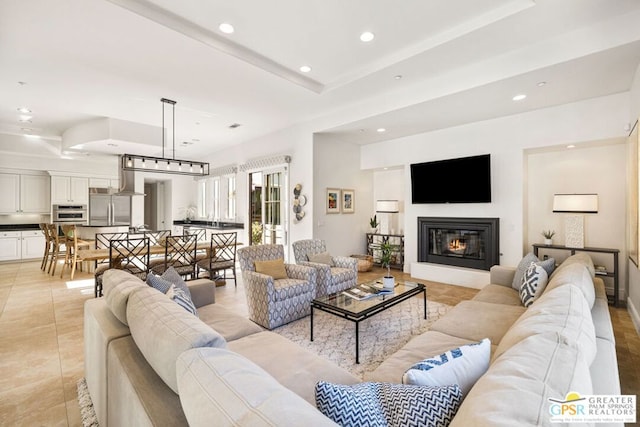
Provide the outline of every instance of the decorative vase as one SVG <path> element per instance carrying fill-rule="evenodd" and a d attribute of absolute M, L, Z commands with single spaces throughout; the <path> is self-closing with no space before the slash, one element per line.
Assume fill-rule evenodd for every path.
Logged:
<path fill-rule="evenodd" d="M 376 226 L 375 228 L 371 227 L 369 232 L 371 233 L 369 234 L 376 234 L 378 230 L 378 229 Z"/>
<path fill-rule="evenodd" d="M 548 238 L 545 238 L 544 240 L 544 244 L 548 246 L 552 245 L 553 243 L 552 239 Z"/>
<path fill-rule="evenodd" d="M 383 279 L 383 287 L 386 289 L 393 289 L 395 284 L 395 280 L 393 276 L 384 276 Z"/>

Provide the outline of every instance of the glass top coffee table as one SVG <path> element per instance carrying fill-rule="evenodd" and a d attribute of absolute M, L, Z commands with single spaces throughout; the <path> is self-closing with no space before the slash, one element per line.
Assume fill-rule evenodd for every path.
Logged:
<path fill-rule="evenodd" d="M 310 340 L 313 341 L 313 330 L 314 308 L 349 320 L 355 323 L 356 347 L 356 363 L 359 363 L 359 322 L 371 317 L 395 305 L 421 293 L 423 294 L 424 308 L 424 319 L 427 319 L 427 312 L 426 289 L 425 284 L 407 281 L 397 281 L 392 293 L 381 295 L 375 295 L 365 299 L 359 299 L 349 296 L 342 292 L 316 298 L 311 303 L 311 321 Z M 379 286 L 376 281 L 357 285 L 356 287 Z"/>

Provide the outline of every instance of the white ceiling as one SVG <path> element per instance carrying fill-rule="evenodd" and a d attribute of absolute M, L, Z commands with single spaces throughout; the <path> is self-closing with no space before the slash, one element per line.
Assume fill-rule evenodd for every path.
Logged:
<path fill-rule="evenodd" d="M 161 154 L 161 97 L 176 100 L 176 156 L 186 158 L 205 155 L 304 121 L 323 122 L 316 131 L 340 135 L 346 141 L 363 144 L 629 90 L 640 56 L 640 0 L 353 0 L 278 0 L 274 2 L 243 0 L 8 0 L 0 2 L 0 133 L 15 136 L 0 138 L 0 151 L 10 151 L 18 135 L 29 133 L 43 136 L 40 149 L 47 153 L 73 145 L 84 152 Z M 107 118 L 158 129 L 157 140 L 118 137 L 79 131 Z M 19 123 L 18 106 L 33 109 L 32 123 Z M 234 24 L 235 34 L 225 35 L 217 28 L 222 21 Z M 372 31 L 377 37 L 367 44 L 358 39 L 361 32 Z M 529 95 L 524 101 L 514 102 L 510 99 L 519 92 Z M 78 134 L 89 135 L 81 147 L 76 146 Z M 311 73 L 299 72 L 300 65 L 312 66 Z M 388 130 L 384 134 L 374 131 L 381 126 Z M 243 125 L 236 129 L 228 128 L 233 122 Z"/>

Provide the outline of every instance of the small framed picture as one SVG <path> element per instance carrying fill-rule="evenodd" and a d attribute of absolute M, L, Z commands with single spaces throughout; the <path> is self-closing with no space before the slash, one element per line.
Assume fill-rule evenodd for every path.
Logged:
<path fill-rule="evenodd" d="M 327 188 L 326 193 L 326 213 L 331 214 L 340 213 L 340 189 L 331 188 Z"/>
<path fill-rule="evenodd" d="M 341 196 L 342 209 L 342 213 L 355 213 L 355 201 L 354 199 L 355 191 L 350 189 L 342 189 Z"/>

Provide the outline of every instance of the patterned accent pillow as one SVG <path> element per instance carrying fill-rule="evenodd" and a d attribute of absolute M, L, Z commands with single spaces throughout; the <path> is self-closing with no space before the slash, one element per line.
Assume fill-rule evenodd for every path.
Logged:
<path fill-rule="evenodd" d="M 169 289 L 173 284 L 169 281 L 161 277 L 150 272 L 147 276 L 146 281 L 147 284 L 165 294 L 167 293 Z"/>
<path fill-rule="evenodd" d="M 323 252 L 321 253 L 313 254 L 309 254 L 308 257 L 309 261 L 315 263 L 325 264 L 331 266 L 332 264 L 332 257 L 329 252 Z"/>
<path fill-rule="evenodd" d="M 547 272 L 545 270 L 542 266 L 532 262 L 525 272 L 520 290 L 520 297 L 522 302 L 525 307 L 529 307 L 543 292 L 547 284 L 548 280 Z"/>
<path fill-rule="evenodd" d="M 166 294 L 167 296 L 190 313 L 197 316 L 197 310 L 190 297 L 181 289 L 172 284 L 167 293 Z"/>
<path fill-rule="evenodd" d="M 403 384 L 409 384 L 427 386 L 440 386 L 458 384 L 464 397 L 476 382 L 487 370 L 489 366 L 491 347 L 490 339 L 486 338 L 479 342 L 461 346 L 448 351 L 440 355 L 425 359 L 415 364 L 403 374 Z"/>
<path fill-rule="evenodd" d="M 288 277 L 286 271 L 283 258 L 273 260 L 255 261 L 255 272 L 263 274 L 270 276 L 275 280 L 280 279 L 285 279 Z"/>
<path fill-rule="evenodd" d="M 181 289 L 191 298 L 190 291 L 186 283 L 182 278 L 178 272 L 173 267 L 169 267 L 161 276 L 163 279 L 167 280 L 176 286 L 176 287 Z"/>
<path fill-rule="evenodd" d="M 542 266 L 547 273 L 548 278 L 552 274 L 555 268 L 555 258 L 549 258 L 546 260 L 541 261 L 531 252 L 524 256 L 517 266 L 515 274 L 512 283 L 512 288 L 519 291 L 521 287 L 523 280 L 524 273 L 532 262 Z"/>
<path fill-rule="evenodd" d="M 363 383 L 352 385 L 338 385 L 321 381 L 316 384 L 316 406 L 325 415 L 343 427 L 365 427 L 390 426 L 394 427 L 445 426 L 450 423 L 462 401 L 462 394 L 458 385 L 451 385 L 442 387 L 420 386 L 385 383 Z"/>

